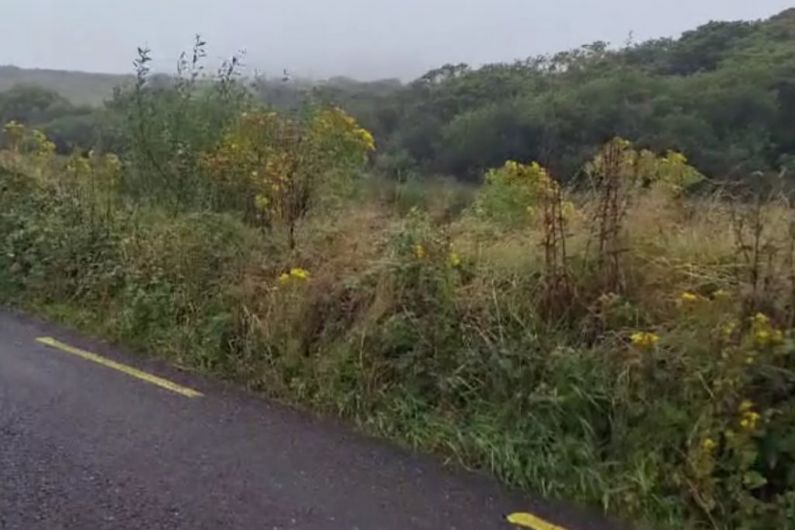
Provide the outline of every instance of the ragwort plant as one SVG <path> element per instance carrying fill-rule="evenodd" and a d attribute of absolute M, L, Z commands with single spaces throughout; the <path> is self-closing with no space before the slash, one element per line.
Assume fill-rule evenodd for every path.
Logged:
<path fill-rule="evenodd" d="M 203 167 L 217 187 L 216 199 L 218 208 L 243 210 L 246 221 L 265 227 L 282 227 L 286 230 L 289 249 L 295 249 L 297 225 L 319 199 L 318 195 L 330 189 L 330 181 L 350 177 L 366 160 L 366 154 L 376 148 L 372 135 L 358 125 L 354 119 L 338 108 L 312 110 L 306 117 L 290 117 L 262 110 L 243 113 L 236 124 L 230 128 L 216 147 L 202 156 Z"/>

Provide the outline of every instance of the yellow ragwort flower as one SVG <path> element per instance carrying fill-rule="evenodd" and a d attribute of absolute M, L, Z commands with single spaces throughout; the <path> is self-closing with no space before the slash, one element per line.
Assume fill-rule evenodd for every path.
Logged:
<path fill-rule="evenodd" d="M 753 431 L 757 429 L 761 419 L 761 415 L 753 411 L 749 411 L 744 413 L 740 422 L 740 426 L 745 430 L 749 431 Z"/>
<path fill-rule="evenodd" d="M 730 293 L 727 291 L 723 289 L 719 289 L 712 294 L 713 298 L 717 300 L 726 300 L 730 299 Z"/>
<path fill-rule="evenodd" d="M 302 281 L 306 281 L 309 277 L 309 273 L 307 270 L 300 268 L 292 268 L 290 271 L 290 277 Z"/>
<path fill-rule="evenodd" d="M 710 452 L 714 451 L 717 447 L 717 443 L 711 438 L 705 438 L 702 443 L 702 447 L 705 451 Z"/>
<path fill-rule="evenodd" d="M 282 273 L 278 278 L 278 282 L 283 285 L 289 282 L 290 280 L 290 275 L 287 273 Z"/>
<path fill-rule="evenodd" d="M 743 400 L 740 404 L 738 408 L 740 415 L 740 425 L 744 430 L 751 431 L 756 430 L 761 419 L 761 415 L 753 410 L 754 406 L 753 402 L 749 400 Z"/>
<path fill-rule="evenodd" d="M 271 202 L 269 198 L 264 195 L 258 194 L 255 198 L 255 204 L 258 209 L 262 211 L 267 210 Z"/>
<path fill-rule="evenodd" d="M 461 264 L 461 259 L 459 255 L 455 252 L 451 252 L 448 259 L 449 263 L 451 267 L 456 268 L 460 266 Z"/>
<path fill-rule="evenodd" d="M 426 250 L 422 244 L 416 244 L 413 249 L 416 259 L 421 260 L 425 258 L 427 254 Z"/>
<path fill-rule="evenodd" d="M 755 315 L 752 319 L 753 324 L 759 326 L 766 326 L 770 324 L 770 320 L 768 316 L 760 312 Z"/>
<path fill-rule="evenodd" d="M 660 337 L 654 333 L 638 331 L 634 333 L 629 337 L 633 345 L 642 349 L 651 349 L 655 347 L 659 341 Z"/>
<path fill-rule="evenodd" d="M 375 141 L 373 136 L 368 130 L 361 128 L 356 129 L 356 133 L 362 141 L 366 150 L 371 151 L 376 150 Z"/>
<path fill-rule="evenodd" d="M 695 303 L 701 300 L 700 296 L 691 292 L 682 292 L 679 297 L 679 301 L 686 304 L 690 304 Z"/>
<path fill-rule="evenodd" d="M 726 339 L 732 336 L 737 328 L 737 322 L 731 321 L 726 323 L 721 326 L 721 333 Z"/>
<path fill-rule="evenodd" d="M 751 318 L 752 328 L 751 330 L 753 338 L 756 344 L 761 347 L 780 345 L 784 339 L 783 331 L 773 326 L 769 317 L 761 313 L 757 313 L 754 317 Z"/>

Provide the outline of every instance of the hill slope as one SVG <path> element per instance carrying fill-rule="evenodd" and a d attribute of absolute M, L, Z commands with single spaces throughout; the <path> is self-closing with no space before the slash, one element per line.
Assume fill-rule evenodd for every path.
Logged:
<path fill-rule="evenodd" d="M 56 92 L 76 105 L 99 105 L 113 94 L 113 89 L 131 78 L 131 76 L 122 75 L 41 69 L 25 69 L 13 66 L 0 66 L 0 92 L 7 90 L 16 85 L 36 85 Z"/>

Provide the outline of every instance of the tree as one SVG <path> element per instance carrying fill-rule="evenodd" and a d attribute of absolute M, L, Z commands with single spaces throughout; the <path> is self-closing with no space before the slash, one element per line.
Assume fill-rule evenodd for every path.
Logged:
<path fill-rule="evenodd" d="M 53 91 L 36 86 L 18 85 L 0 94 L 0 123 L 5 123 L 13 121 L 31 125 L 37 125 L 48 122 L 58 116 L 73 112 L 74 108 L 70 102 Z"/>

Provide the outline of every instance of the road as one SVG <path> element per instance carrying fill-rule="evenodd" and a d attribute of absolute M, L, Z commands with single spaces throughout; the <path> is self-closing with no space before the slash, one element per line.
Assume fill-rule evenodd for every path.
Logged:
<path fill-rule="evenodd" d="M 485 530 L 514 528 L 505 522 L 505 514 L 528 511 L 554 525 L 537 529 L 606 530 L 617 527 L 575 509 L 528 499 L 481 475 L 448 469 L 435 460 L 359 434 L 346 426 L 255 397 L 218 382 L 124 353 L 51 325 L 0 310 L 0 528 L 11 530 L 191 529 L 336 530 Z M 41 342 L 42 336 L 58 339 Z"/>

